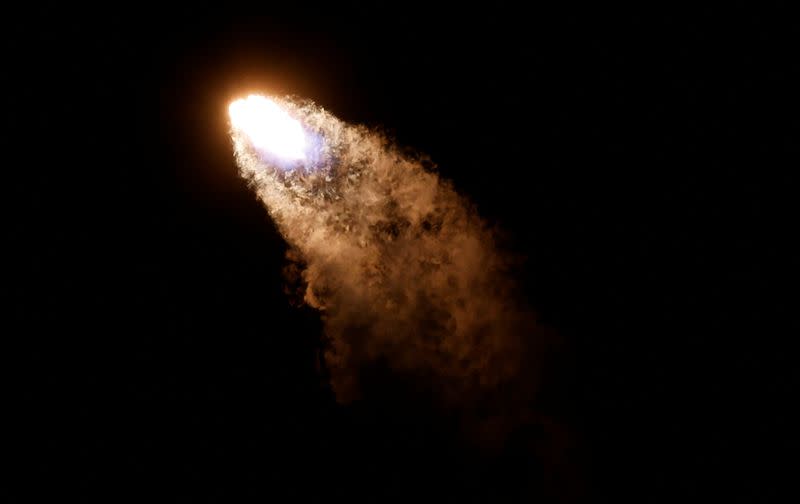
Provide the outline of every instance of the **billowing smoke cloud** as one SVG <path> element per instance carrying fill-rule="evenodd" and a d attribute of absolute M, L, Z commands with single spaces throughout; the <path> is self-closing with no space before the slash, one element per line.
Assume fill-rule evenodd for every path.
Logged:
<path fill-rule="evenodd" d="M 536 381 L 539 330 L 529 312 L 518 302 L 507 256 L 497 250 L 494 233 L 461 196 L 418 157 L 403 154 L 383 136 L 362 127 L 345 124 L 311 102 L 271 98 L 272 102 L 303 126 L 305 155 L 279 156 L 259 143 L 250 126 L 236 121 L 232 105 L 232 134 L 237 162 L 299 260 L 304 302 L 320 311 L 330 346 L 325 356 L 336 398 L 344 403 L 360 397 L 360 371 L 379 360 L 399 375 L 416 377 L 434 395 L 443 407 L 515 423 L 525 411 Z"/>

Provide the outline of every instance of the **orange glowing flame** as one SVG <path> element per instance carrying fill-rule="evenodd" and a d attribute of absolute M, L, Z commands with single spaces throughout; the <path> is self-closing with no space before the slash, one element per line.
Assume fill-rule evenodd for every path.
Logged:
<path fill-rule="evenodd" d="M 268 152 L 287 160 L 304 160 L 306 156 L 306 136 L 300 123 L 273 101 L 261 95 L 250 95 L 245 99 L 240 99 L 231 103 L 229 107 L 229 114 L 233 128 L 244 133 L 250 140 L 254 147 Z"/>

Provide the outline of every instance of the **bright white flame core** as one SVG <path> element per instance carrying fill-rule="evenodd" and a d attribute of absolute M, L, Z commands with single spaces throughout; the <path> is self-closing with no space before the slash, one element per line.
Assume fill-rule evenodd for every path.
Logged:
<path fill-rule="evenodd" d="M 256 148 L 264 150 L 288 160 L 305 160 L 306 136 L 300 123 L 273 101 L 261 95 L 250 95 L 245 99 L 239 99 L 230 104 L 229 113 L 233 127 L 245 133 Z"/>

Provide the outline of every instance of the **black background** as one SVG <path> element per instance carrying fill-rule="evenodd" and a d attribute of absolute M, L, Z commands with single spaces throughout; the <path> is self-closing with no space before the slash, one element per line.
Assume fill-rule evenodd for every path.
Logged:
<path fill-rule="evenodd" d="M 34 501 L 42 494 L 89 501 L 233 502 L 302 500 L 393 501 L 413 499 L 569 502 L 669 502 L 698 498 L 761 502 L 779 497 L 784 418 L 775 404 L 790 401 L 787 354 L 780 346 L 793 333 L 774 324 L 788 311 L 788 268 L 779 261 L 795 230 L 790 209 L 797 148 L 797 62 L 790 49 L 798 31 L 786 11 L 754 12 L 742 6 L 694 12 L 518 8 L 500 5 L 444 10 L 401 3 L 376 7 L 247 5 L 229 1 L 216 10 L 188 4 L 148 10 L 130 5 L 97 10 L 43 4 L 4 16 L 3 93 L 7 270 L 4 283 L 7 403 L 17 499 Z M 401 144 L 427 153 L 488 220 L 507 230 L 514 248 L 529 258 L 520 277 L 531 305 L 564 342 L 553 359 L 538 403 L 555 428 L 532 427 L 526 442 L 513 439 L 500 454 L 481 455 L 438 431 L 412 403 L 393 404 L 392 376 L 376 379 L 370 400 L 349 407 L 337 406 L 317 369 L 321 325 L 314 311 L 289 306 L 281 272 L 286 246 L 252 193 L 237 176 L 226 131 L 226 106 L 233 97 L 252 91 L 309 97 L 345 121 L 385 128 Z"/>

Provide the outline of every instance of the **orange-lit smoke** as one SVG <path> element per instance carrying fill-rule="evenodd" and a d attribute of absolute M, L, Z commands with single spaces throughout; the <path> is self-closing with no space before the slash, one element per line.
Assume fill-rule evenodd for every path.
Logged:
<path fill-rule="evenodd" d="M 305 302 L 320 311 L 331 346 L 325 357 L 337 399 L 345 403 L 360 396 L 359 371 L 365 366 L 380 360 L 400 375 L 419 377 L 444 406 L 465 410 L 490 408 L 499 416 L 513 416 L 526 409 L 536 378 L 539 332 L 529 312 L 517 301 L 505 256 L 497 251 L 493 233 L 449 183 L 415 159 L 402 154 L 384 137 L 363 127 L 347 125 L 310 102 L 252 96 L 230 105 L 232 136 L 238 166 L 301 261 Z"/>

